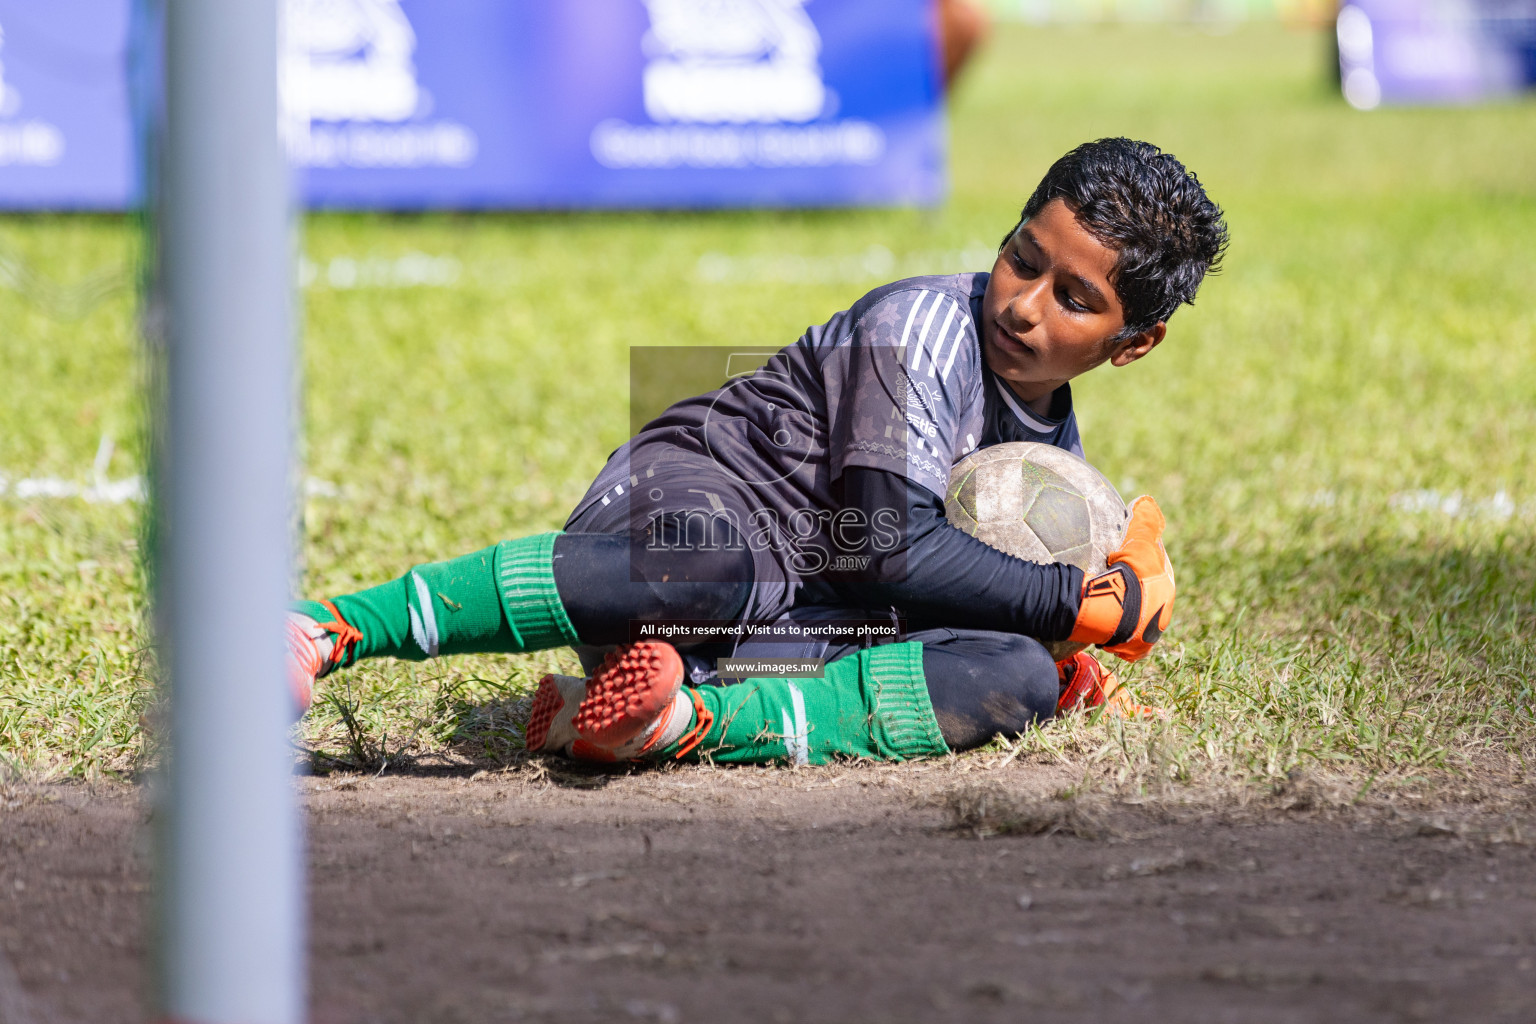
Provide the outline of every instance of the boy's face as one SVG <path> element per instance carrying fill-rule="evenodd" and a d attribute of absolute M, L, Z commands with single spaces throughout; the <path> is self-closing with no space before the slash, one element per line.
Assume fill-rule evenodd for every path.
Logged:
<path fill-rule="evenodd" d="M 983 298 L 982 348 L 987 364 L 1025 403 L 1038 403 L 1034 411 L 1047 413 L 1051 394 L 1065 382 L 1108 360 L 1120 367 L 1146 354 L 1161 341 L 1166 327 L 1160 322 L 1149 331 L 1115 341 L 1124 324 L 1123 310 L 1110 279 L 1118 255 L 1082 228 L 1065 202 L 1059 199 L 1047 203 L 1034 218 L 1021 225 L 999 253 Z"/>

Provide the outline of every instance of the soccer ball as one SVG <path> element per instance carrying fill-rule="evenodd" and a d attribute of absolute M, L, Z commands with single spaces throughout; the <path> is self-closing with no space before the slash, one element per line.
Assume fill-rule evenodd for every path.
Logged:
<path fill-rule="evenodd" d="M 1055 446 L 1029 442 L 1011 442 L 983 448 L 965 457 L 952 469 L 944 510 L 951 524 L 1004 552 L 1029 561 L 1072 563 L 1090 577 L 1107 571 L 1106 556 L 1123 543 L 1130 512 L 1120 495 L 1103 475 L 1083 459 Z M 1084 648 L 1082 644 L 1061 641 L 1045 644 L 1058 662 Z"/>

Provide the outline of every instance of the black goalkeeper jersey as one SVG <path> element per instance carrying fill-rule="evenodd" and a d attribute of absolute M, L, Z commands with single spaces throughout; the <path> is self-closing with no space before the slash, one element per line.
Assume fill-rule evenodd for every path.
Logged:
<path fill-rule="evenodd" d="M 1083 453 L 1067 385 L 1057 390 L 1048 418 L 1030 412 L 984 364 L 976 326 L 988 273 L 908 279 L 878 288 L 774 355 L 758 370 L 671 406 L 614 453 L 566 524 L 573 531 L 648 533 L 660 517 L 726 522 L 754 554 L 754 585 L 748 614 L 770 620 L 801 602 L 902 607 L 930 621 L 1012 631 L 1050 640 L 1066 635 L 1075 616 L 1082 574 L 1074 566 L 1026 564 L 945 524 L 942 503 L 953 464 L 978 447 L 1009 441 L 1036 441 Z"/>
<path fill-rule="evenodd" d="M 984 364 L 976 324 L 989 273 L 966 274 L 906 279 L 875 289 L 774 355 L 762 368 L 708 393 L 680 401 L 646 425 L 613 458 L 575 515 L 612 489 L 624 486 L 629 473 L 625 456 L 651 445 L 667 445 L 705 457 L 752 494 L 757 504 L 782 521 L 801 509 L 836 511 L 840 506 L 838 482 L 846 468 L 857 466 L 894 473 L 943 498 L 953 464 L 975 448 L 1007 441 L 1036 441 L 1083 454 L 1068 385 L 1057 390 L 1049 418 L 1030 412 Z"/>

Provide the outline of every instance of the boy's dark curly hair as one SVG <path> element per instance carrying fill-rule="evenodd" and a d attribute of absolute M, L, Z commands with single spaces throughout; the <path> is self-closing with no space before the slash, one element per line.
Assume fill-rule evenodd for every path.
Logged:
<path fill-rule="evenodd" d="M 1170 318 L 1179 305 L 1192 302 L 1205 274 L 1218 272 L 1229 238 L 1222 210 L 1207 195 L 1196 176 L 1171 155 L 1148 143 L 1122 138 L 1105 138 L 1076 147 L 1053 164 L 1024 206 L 1020 220 L 1002 241 L 1005 246 L 1016 230 L 1055 198 L 1063 199 L 1089 234 L 1119 254 L 1110 280 L 1124 309 L 1125 327 L 1121 337 L 1129 337 Z"/>

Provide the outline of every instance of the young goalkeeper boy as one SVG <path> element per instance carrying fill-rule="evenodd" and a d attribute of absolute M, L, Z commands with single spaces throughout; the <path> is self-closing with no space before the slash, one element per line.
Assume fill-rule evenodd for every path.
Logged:
<path fill-rule="evenodd" d="M 992 272 L 910 279 L 878 288 L 776 354 L 756 373 L 672 406 L 613 455 L 561 531 L 512 540 L 452 560 L 416 566 L 397 580 L 359 593 L 295 605 L 289 625 L 291 679 L 299 706 L 307 708 L 316 679 L 368 656 L 421 660 L 445 654 L 577 647 L 588 677 L 547 676 L 539 686 L 525 737 L 529 748 L 589 759 L 710 757 L 716 761 L 820 763 L 840 755 L 906 760 L 979 745 L 998 733 L 1015 733 L 1071 704 L 1125 700 L 1113 677 L 1085 652 L 1056 665 L 1041 641 L 1094 643 L 1129 661 L 1145 656 L 1170 623 L 1176 584 L 1162 544 L 1163 516 L 1150 496 L 1135 501 L 1125 544 L 1094 579 L 1070 565 L 1026 563 L 970 537 L 943 520 L 943 501 L 952 464 L 975 448 L 1007 441 L 1040 441 L 1081 453 L 1068 381 L 1105 362 L 1122 367 L 1150 353 L 1165 337 L 1167 321 L 1217 265 L 1228 241 L 1222 213 L 1178 160 L 1147 143 L 1108 138 L 1080 146 L 1053 164 L 1004 239 Z M 634 624 L 675 621 L 810 622 L 896 609 L 914 627 L 904 640 L 871 646 L 819 643 L 827 667 L 821 679 L 755 678 L 720 686 L 699 659 L 664 642 L 635 641 Z"/>

